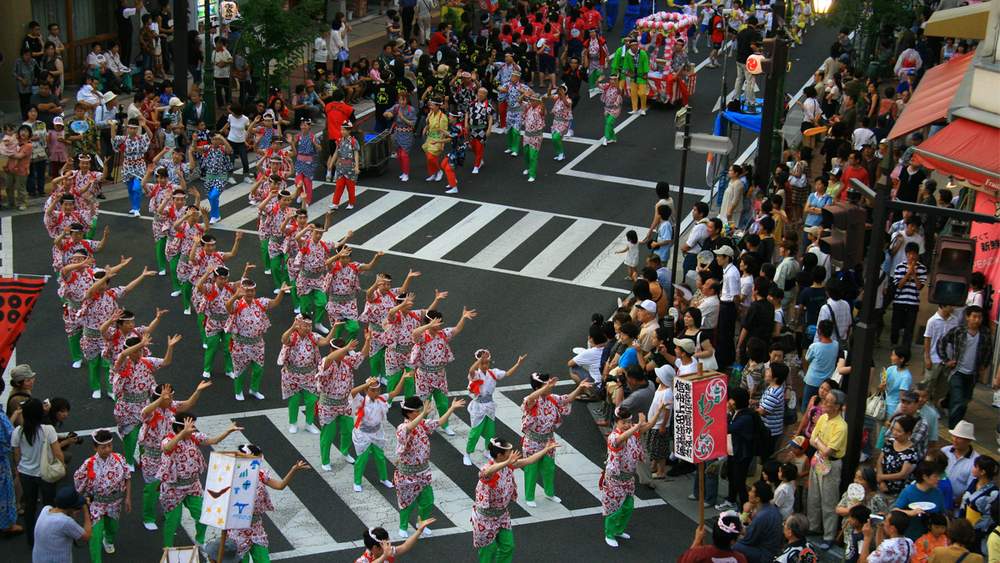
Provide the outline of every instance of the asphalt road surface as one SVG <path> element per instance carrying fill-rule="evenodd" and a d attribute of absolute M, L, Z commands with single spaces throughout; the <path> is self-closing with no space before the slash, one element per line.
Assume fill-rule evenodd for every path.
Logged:
<path fill-rule="evenodd" d="M 680 154 L 673 149 L 675 108 L 652 104 L 647 116 L 621 116 L 617 144 L 602 148 L 603 104 L 585 96 L 575 113 L 575 136 L 564 142 L 567 160 L 555 163 L 550 142 L 542 144 L 536 183 L 525 182 L 522 159 L 504 155 L 505 137 L 496 133 L 489 141 L 481 174 L 471 176 L 472 154 L 458 173 L 458 197 L 444 196 L 445 183 L 424 182 L 423 162 L 415 151 L 410 182 L 402 184 L 395 160 L 382 177 L 361 176 L 355 210 L 336 210 L 327 239 L 338 239 L 353 228 L 356 260 L 367 261 L 379 249 L 388 252 L 375 268 L 402 280 L 410 269 L 422 274 L 411 283 L 418 307 L 427 306 L 437 289 L 450 294 L 440 305 L 446 326 L 453 326 L 464 306 L 479 312 L 452 344 L 457 360 L 448 367 L 449 386 L 455 395 L 463 395 L 475 349 L 490 348 L 496 368 L 507 369 L 521 353 L 529 355 L 520 371 L 498 387 L 498 435 L 513 441 L 520 435 L 520 407 L 531 372 L 545 372 L 568 380 L 565 367 L 574 347 L 584 345 L 591 313 L 608 313 L 629 287 L 618 250 L 625 247 L 625 231 L 635 228 L 641 237 L 651 220 L 655 181 L 677 183 Z M 211 435 L 234 421 L 245 429 L 215 447 L 227 451 L 246 440 L 262 446 L 266 465 L 281 476 L 299 459 L 315 468 L 298 474 L 287 490 L 270 492 L 277 509 L 263 517 L 273 561 L 354 561 L 360 554 L 364 528 L 380 525 L 396 534 L 395 492 L 381 486 L 370 463 L 363 493 L 351 492 L 350 467 L 334 452 L 332 473 L 319 470 L 318 437 L 303 431 L 289 435 L 286 403 L 281 400 L 277 359 L 281 334 L 293 321 L 293 304 L 287 298 L 270 316 L 261 400 L 234 401 L 232 384 L 217 359 L 212 382 L 195 408 L 201 429 Z M 628 539 L 615 551 L 605 545 L 597 481 L 607 448 L 586 405 L 577 403 L 556 434 L 564 447 L 557 456 L 556 492 L 564 501 L 558 506 L 539 495 L 537 509 L 526 508 L 521 485 L 518 502 L 512 506 L 517 561 L 621 560 L 674 561 L 690 544 L 697 516 L 691 504 L 675 507 L 665 502 L 662 483 L 655 492 L 640 486 Z M 63 431 L 115 426 L 110 399 L 91 400 L 85 369 L 71 369 L 54 278 L 47 284 L 17 348 L 17 363 L 29 363 L 38 374 L 33 395 L 40 398 L 63 396 L 72 402 L 72 412 Z M 403 559 L 416 562 L 467 561 L 476 557 L 469 528 L 477 471 L 462 465 L 461 456 L 468 433 L 468 413 L 457 412 L 456 438 L 437 433 L 430 439 L 436 498 L 434 537 L 424 539 Z M 169 309 L 153 339 L 152 355 L 162 357 L 168 335 L 182 334 L 171 365 L 157 373 L 158 382 L 172 384 L 179 398 L 186 398 L 201 380 L 203 353 L 194 316 L 182 315 L 182 298 L 172 298 L 169 277 L 151 277 L 120 301 L 122 306 L 135 312 L 140 326 L 154 319 L 156 308 Z M 156 263 L 148 213 L 132 219 L 122 185 L 107 189 L 110 199 L 102 203 L 98 228 L 111 227 L 110 241 L 97 256 L 98 265 L 116 264 L 122 255 L 134 258 L 118 278 L 123 285 Z M 222 222 L 212 227 L 220 251 L 229 251 L 237 229 L 247 230 L 237 256 L 228 263 L 236 276 L 246 263 L 257 264 L 258 296 L 272 297 L 273 283 L 261 270 L 255 210 L 247 210 L 246 183 L 223 193 Z M 13 273 L 51 274 L 50 241 L 37 211 L 3 218 L 3 249 L 13 246 Z M 163 533 L 146 531 L 140 523 L 141 476 L 136 474 L 132 513 L 123 516 L 116 552 L 105 561 L 158 561 Z M 806 40 L 808 47 L 794 48 L 787 90 L 794 95 L 821 63 L 836 31 L 816 26 Z M 694 132 L 712 133 L 723 70 L 702 68 L 692 100 Z M 691 156 L 683 215 L 709 193 L 704 180 L 704 157 Z M 320 218 L 330 202 L 333 185 L 317 182 L 309 219 Z M 25 540 L 16 537 L 1 546 L 12 562 L 30 560 Z M 175 545 L 191 545 L 194 525 L 185 514 Z M 74 447 L 70 473 L 93 452 L 89 443 Z M 745 131 L 733 158 L 742 153 L 755 134 Z M 374 282 L 374 271 L 361 275 L 362 289 Z M 402 420 L 395 407 L 388 418 L 394 426 Z M 356 374 L 357 382 L 368 375 L 367 361 Z M 480 449 L 472 458 L 478 466 L 486 461 Z M 691 59 L 700 64 L 707 56 L 705 48 Z M 86 550 L 75 550 L 77 560 L 87 559 Z M 393 439 L 385 451 L 395 461 Z M 730 87 L 736 72 L 730 59 Z"/>

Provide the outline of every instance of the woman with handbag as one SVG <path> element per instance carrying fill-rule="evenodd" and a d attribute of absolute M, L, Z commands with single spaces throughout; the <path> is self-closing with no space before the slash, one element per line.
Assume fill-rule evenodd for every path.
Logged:
<path fill-rule="evenodd" d="M 45 412 L 42 401 L 35 399 L 30 399 L 21 406 L 23 424 L 13 431 L 12 442 L 14 457 L 23 491 L 25 525 L 29 547 L 34 546 L 34 529 L 37 516 L 37 502 L 40 494 L 43 506 L 53 505 L 56 493 L 56 483 L 65 473 L 62 450 L 58 446 L 57 434 L 53 426 L 42 424 Z"/>

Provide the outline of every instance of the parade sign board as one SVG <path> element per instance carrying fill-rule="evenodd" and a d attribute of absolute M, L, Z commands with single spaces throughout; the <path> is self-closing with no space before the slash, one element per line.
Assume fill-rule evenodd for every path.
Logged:
<path fill-rule="evenodd" d="M 994 322 L 998 322 L 997 304 L 1000 299 L 996 293 L 1000 288 L 1000 223 L 989 224 L 980 222 L 972 222 L 971 229 L 971 238 L 976 241 L 976 250 L 973 271 L 981 272 L 985 275 L 987 286 L 992 285 L 994 306 L 988 309 L 988 318 Z M 1000 217 L 1000 199 L 996 195 L 976 190 L 974 212 Z"/>
<path fill-rule="evenodd" d="M 703 371 L 699 374 L 693 374 L 676 377 L 674 384 L 674 452 L 677 457 L 691 463 L 698 463 L 727 455 L 727 380 L 726 375 L 715 371 Z"/>
<path fill-rule="evenodd" d="M 249 528 L 254 511 L 255 494 L 259 478 L 261 458 L 230 452 L 212 452 L 209 459 L 204 498 L 200 523 L 224 530 L 241 529 Z"/>

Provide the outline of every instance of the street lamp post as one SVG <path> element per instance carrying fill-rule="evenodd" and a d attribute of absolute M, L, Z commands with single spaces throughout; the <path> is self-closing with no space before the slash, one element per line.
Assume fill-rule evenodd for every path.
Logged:
<path fill-rule="evenodd" d="M 210 29 L 211 29 L 211 0 L 205 0 L 205 10 L 204 33 L 205 41 L 204 45 L 203 76 L 204 91 L 203 96 L 203 102 L 206 106 L 206 110 L 205 114 L 210 117 L 211 121 L 209 127 L 213 129 L 216 119 L 214 76 L 214 63 L 212 59 L 214 51 Z"/>

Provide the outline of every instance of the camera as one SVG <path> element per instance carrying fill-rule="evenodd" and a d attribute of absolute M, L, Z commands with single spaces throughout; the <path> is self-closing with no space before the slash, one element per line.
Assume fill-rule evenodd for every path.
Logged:
<path fill-rule="evenodd" d="M 80 445 L 84 442 L 84 438 L 80 437 L 76 433 L 71 431 L 67 434 L 67 438 L 74 439 L 75 439 L 75 443 L 76 445 Z"/>
<path fill-rule="evenodd" d="M 885 520 L 885 516 L 878 514 L 870 514 L 869 521 L 873 528 L 882 525 Z"/>
<path fill-rule="evenodd" d="M 127 121 L 127 112 L 124 106 L 120 104 L 117 109 L 114 115 L 114 119 L 116 126 Z"/>

